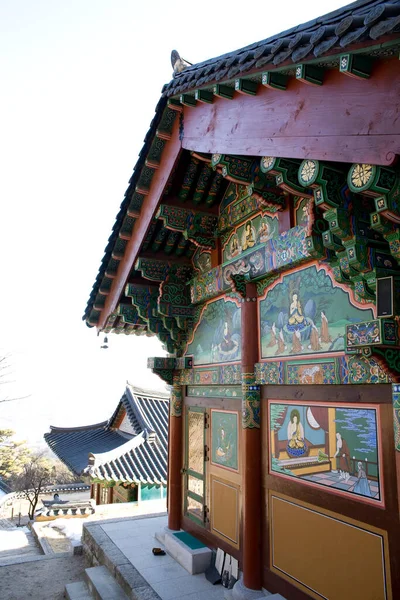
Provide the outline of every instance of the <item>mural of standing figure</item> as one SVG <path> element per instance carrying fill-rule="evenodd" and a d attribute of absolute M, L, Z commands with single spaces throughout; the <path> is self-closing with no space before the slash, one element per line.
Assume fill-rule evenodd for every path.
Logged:
<path fill-rule="evenodd" d="M 353 492 L 364 496 L 371 497 L 371 493 L 367 476 L 361 461 L 357 463 L 358 478 L 356 483 L 353 489 Z"/>
<path fill-rule="evenodd" d="M 299 330 L 297 330 L 293 333 L 292 340 L 292 347 L 291 354 L 300 354 L 303 349 L 303 347 L 301 343 L 301 334 Z"/>
<path fill-rule="evenodd" d="M 278 339 L 278 347 L 275 353 L 276 355 L 280 355 L 281 354 L 287 350 L 287 346 L 286 346 L 282 329 L 280 329 Z"/>
<path fill-rule="evenodd" d="M 310 343 L 307 348 L 314 350 L 315 351 L 321 350 L 321 348 L 319 340 L 319 333 L 317 328 L 315 324 L 313 322 L 310 334 Z"/>
<path fill-rule="evenodd" d="M 271 329 L 271 334 L 270 343 L 269 341 L 268 347 L 272 347 L 276 345 L 277 343 L 277 332 L 275 322 L 274 322 Z"/>
<path fill-rule="evenodd" d="M 350 476 L 350 457 L 349 448 L 346 442 L 338 431 L 336 434 L 337 443 L 336 441 L 336 451 L 333 458 L 338 458 L 338 467 L 340 478 L 348 480 Z"/>
<path fill-rule="evenodd" d="M 324 312 L 322 310 L 321 313 L 321 332 L 320 339 L 322 343 L 331 343 L 331 338 L 329 334 L 329 331 L 328 320 Z"/>

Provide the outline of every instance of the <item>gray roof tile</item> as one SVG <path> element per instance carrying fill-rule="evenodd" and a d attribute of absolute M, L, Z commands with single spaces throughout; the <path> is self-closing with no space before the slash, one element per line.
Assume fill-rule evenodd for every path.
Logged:
<path fill-rule="evenodd" d="M 85 472 L 95 478 L 113 481 L 138 482 L 153 484 L 166 483 L 168 422 L 168 394 L 143 390 L 127 384 L 126 390 L 110 420 L 93 426 L 73 428 L 61 428 L 51 427 L 50 433 L 45 434 L 45 440 L 58 457 L 74 471 L 79 474 Z M 114 429 L 116 420 L 122 409 L 126 412 L 133 432 L 132 436 Z"/>

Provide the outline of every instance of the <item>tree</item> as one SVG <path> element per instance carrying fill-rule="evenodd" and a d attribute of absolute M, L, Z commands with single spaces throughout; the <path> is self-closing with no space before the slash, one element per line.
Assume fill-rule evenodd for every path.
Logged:
<path fill-rule="evenodd" d="M 10 368 L 10 355 L 6 354 L 7 355 L 0 355 L 0 385 L 4 386 L 13 382 L 8 379 L 11 373 Z M 16 397 L 10 397 L 4 394 L 4 389 L 2 386 L 2 391 L 0 394 L 0 403 L 8 402 L 18 400 L 25 399 L 30 396 Z"/>
<path fill-rule="evenodd" d="M 50 485 L 53 481 L 53 470 L 51 462 L 41 453 L 31 454 L 29 461 L 23 465 L 21 473 L 14 479 L 14 489 L 22 493 L 24 497 L 29 503 L 28 515 L 30 519 L 34 519 L 34 514 L 39 498 L 39 496 L 45 486 Z"/>
<path fill-rule="evenodd" d="M 30 455 L 30 451 L 23 440 L 19 442 L 12 439 L 15 432 L 9 429 L 0 430 L 0 477 L 5 480 L 11 480 L 22 472 L 23 467 L 29 459 Z"/>

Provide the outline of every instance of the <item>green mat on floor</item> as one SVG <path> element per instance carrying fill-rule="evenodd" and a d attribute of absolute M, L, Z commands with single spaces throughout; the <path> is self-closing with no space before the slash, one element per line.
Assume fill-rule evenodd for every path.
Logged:
<path fill-rule="evenodd" d="M 183 532 L 179 532 L 172 534 L 175 536 L 181 541 L 185 544 L 191 549 L 194 550 L 207 547 L 205 545 L 190 534 L 186 532 L 182 531 Z"/>

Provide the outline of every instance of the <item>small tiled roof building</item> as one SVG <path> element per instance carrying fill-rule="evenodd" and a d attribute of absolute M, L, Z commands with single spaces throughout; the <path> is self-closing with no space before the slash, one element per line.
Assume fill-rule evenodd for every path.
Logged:
<path fill-rule="evenodd" d="M 86 426 L 65 428 L 50 426 L 50 432 L 43 436 L 51 449 L 75 474 L 89 477 L 92 485 L 91 496 L 100 504 L 165 498 L 167 479 L 167 460 L 168 394 L 160 392 L 141 389 L 127 383 L 125 391 L 112 416 L 108 421 Z"/>

